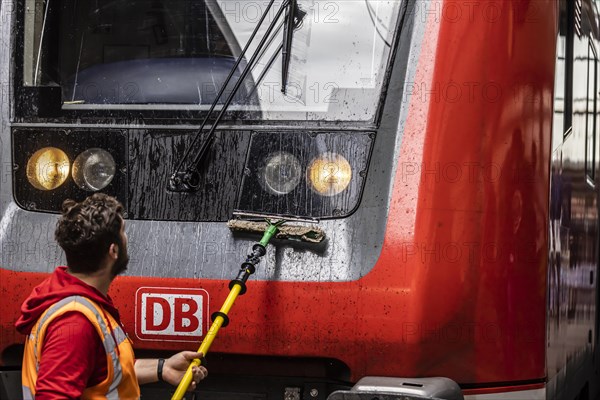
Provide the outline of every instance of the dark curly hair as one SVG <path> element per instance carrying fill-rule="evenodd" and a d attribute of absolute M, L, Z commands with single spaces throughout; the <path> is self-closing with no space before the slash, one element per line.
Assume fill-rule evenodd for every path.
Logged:
<path fill-rule="evenodd" d="M 113 197 L 100 193 L 95 193 L 79 203 L 69 199 L 65 200 L 62 205 L 62 216 L 58 221 L 55 233 L 55 238 L 65 253 L 69 270 L 78 273 L 92 273 L 98 271 L 102 261 L 108 251 L 111 244 L 115 243 L 122 247 L 120 232 L 123 221 L 122 217 L 123 207 L 121 203 Z"/>

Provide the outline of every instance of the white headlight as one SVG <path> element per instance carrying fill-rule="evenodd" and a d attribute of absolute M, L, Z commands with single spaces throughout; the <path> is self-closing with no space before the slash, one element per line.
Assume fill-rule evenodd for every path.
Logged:
<path fill-rule="evenodd" d="M 72 175 L 75 182 L 80 188 L 89 191 L 99 191 L 106 187 L 112 180 L 115 174 L 116 167 L 115 162 L 111 154 L 104 150 L 99 148 L 92 148 L 83 152 L 77 156 L 73 164 Z"/>
<path fill-rule="evenodd" d="M 291 154 L 286 152 L 277 152 L 269 154 L 265 162 L 265 167 L 262 169 L 260 182 L 263 183 L 265 189 L 273 194 L 282 195 L 289 193 L 299 184 L 302 174 L 301 166 L 297 158 Z"/>

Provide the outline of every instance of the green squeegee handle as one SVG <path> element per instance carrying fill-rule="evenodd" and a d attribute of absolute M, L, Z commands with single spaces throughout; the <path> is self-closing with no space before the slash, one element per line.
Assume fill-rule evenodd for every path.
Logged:
<path fill-rule="evenodd" d="M 267 220 L 268 226 L 262 238 L 259 243 L 264 247 L 266 247 L 269 242 L 272 238 L 277 232 L 278 231 L 278 227 L 284 223 L 283 219 L 279 221 L 274 224 L 270 222 L 272 221 Z"/>

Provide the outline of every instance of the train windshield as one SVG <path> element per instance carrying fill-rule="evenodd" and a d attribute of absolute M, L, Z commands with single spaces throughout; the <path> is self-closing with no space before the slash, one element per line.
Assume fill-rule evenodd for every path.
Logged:
<path fill-rule="evenodd" d="M 209 108 L 266 8 L 267 1 L 229 0 L 125 0 L 103 1 L 50 0 L 46 1 L 26 0 L 24 35 L 23 84 L 27 86 L 60 86 L 64 109 L 169 109 L 204 110 Z M 293 33 L 286 94 L 282 93 L 282 44 L 284 35 L 283 18 L 275 26 L 274 32 L 228 109 L 232 111 L 248 111 L 264 120 L 374 121 L 390 59 L 391 47 L 402 1 L 395 0 L 347 0 L 335 1 L 297 0 L 302 17 Z M 225 93 L 229 91 L 282 3 L 276 1 Z"/>

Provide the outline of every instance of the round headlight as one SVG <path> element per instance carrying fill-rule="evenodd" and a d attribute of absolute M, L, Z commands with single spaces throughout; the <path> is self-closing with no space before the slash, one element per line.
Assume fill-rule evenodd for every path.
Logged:
<path fill-rule="evenodd" d="M 352 177 L 352 169 L 348 161 L 341 155 L 329 152 L 322 154 L 311 162 L 307 171 L 307 177 L 311 187 L 314 191 L 324 196 L 332 196 L 337 194 L 346 189 L 350 182 Z"/>
<path fill-rule="evenodd" d="M 260 174 L 261 178 L 260 181 L 265 189 L 272 194 L 281 195 L 289 193 L 299 184 L 302 174 L 300 163 L 296 157 L 289 153 L 285 152 L 276 152 L 269 155 L 265 161 L 265 165 Z"/>
<path fill-rule="evenodd" d="M 73 178 L 79 188 L 89 191 L 99 191 L 106 187 L 112 180 L 115 174 L 116 167 L 115 162 L 111 154 L 104 150 L 99 148 L 92 148 L 83 152 L 77 156 L 73 164 L 73 168 L 72 172 Z"/>
<path fill-rule="evenodd" d="M 58 187 L 64 183 L 68 177 L 70 165 L 67 155 L 60 149 L 52 147 L 45 147 L 35 152 L 28 161 L 27 165 L 26 174 L 29 181 L 35 188 L 42 190 L 52 190 Z"/>

